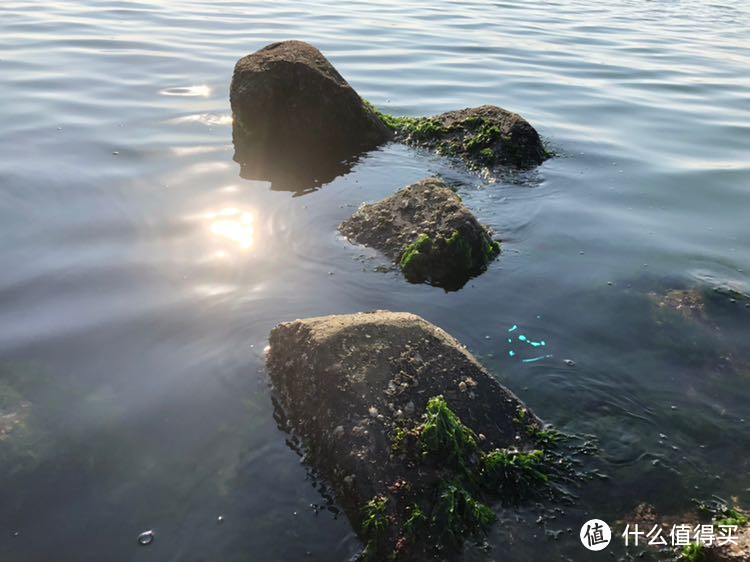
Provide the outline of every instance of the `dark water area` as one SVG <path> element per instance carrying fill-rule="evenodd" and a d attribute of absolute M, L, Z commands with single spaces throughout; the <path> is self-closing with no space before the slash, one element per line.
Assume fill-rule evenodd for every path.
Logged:
<path fill-rule="evenodd" d="M 614 522 L 645 501 L 672 515 L 713 494 L 750 506 L 750 309 L 719 294 L 708 319 L 695 319 L 656 305 L 671 289 L 725 286 L 747 293 L 750 286 L 750 9 L 743 1 L 387 2 L 22 1 L 4 0 L 0 6 L 0 326 L 0 410 L 10 431 L 0 439 L 0 561 L 349 560 L 361 547 L 345 519 L 331 511 L 275 422 L 263 357 L 269 329 L 282 320 L 384 308 L 417 313 L 453 334 L 542 418 L 565 431 L 595 435 L 608 479 L 583 486 L 580 502 L 538 525 L 532 510 L 504 510 L 499 517 L 527 523 L 495 526 L 487 539 L 489 549 L 467 548 L 465 560 L 589 560 L 577 537 L 581 524 L 593 516 Z M 359 93 L 390 114 L 419 116 L 488 103 L 518 112 L 532 123 L 558 155 L 530 173 L 489 181 L 428 153 L 392 143 L 364 156 L 348 173 L 303 196 L 242 178 L 234 156 L 228 89 L 235 60 L 271 42 L 291 38 L 307 40 L 321 49 Z M 503 241 L 503 255 L 457 293 L 405 282 L 378 253 L 348 244 L 335 230 L 361 203 L 376 201 L 410 183 L 437 173 L 456 185 L 464 201 Z M 507 340 L 513 324 L 534 341 L 545 340 L 544 352 Z M 156 532 L 153 544 L 142 548 L 135 538 L 149 528 Z M 608 550 L 623 555 L 617 539 Z"/>

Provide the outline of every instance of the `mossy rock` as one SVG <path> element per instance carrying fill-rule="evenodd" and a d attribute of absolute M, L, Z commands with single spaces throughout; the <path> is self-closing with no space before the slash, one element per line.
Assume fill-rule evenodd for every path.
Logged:
<path fill-rule="evenodd" d="M 517 397 L 497 382 L 453 337 L 414 314 L 379 311 L 359 314 L 313 318 L 281 324 L 271 332 L 267 361 L 278 408 L 277 417 L 282 428 L 301 439 L 306 461 L 328 487 L 367 546 L 365 556 L 373 560 L 396 559 L 420 560 L 459 548 L 465 540 L 482 535 L 496 517 L 488 506 L 495 500 L 517 503 L 538 487 L 544 487 L 554 464 L 546 452 L 551 439 L 539 420 Z"/>
<path fill-rule="evenodd" d="M 552 155 L 545 149 L 536 130 L 519 115 L 493 105 L 485 105 L 478 107 L 452 111 L 431 117 L 396 117 L 378 112 L 383 122 L 393 130 L 398 140 L 407 144 L 432 149 L 440 154 L 461 158 L 471 167 L 493 167 L 502 166 L 526 169 L 539 165 Z"/>
<path fill-rule="evenodd" d="M 426 282 L 451 290 L 459 289 L 472 277 L 483 272 L 491 261 L 500 253 L 500 243 L 492 239 L 490 231 L 478 222 L 472 214 L 463 204 L 459 196 L 437 178 L 429 178 L 402 189 L 390 197 L 377 203 L 361 207 L 352 217 L 341 224 L 339 230 L 350 240 L 379 250 L 397 263 L 409 281 L 417 283 Z"/>

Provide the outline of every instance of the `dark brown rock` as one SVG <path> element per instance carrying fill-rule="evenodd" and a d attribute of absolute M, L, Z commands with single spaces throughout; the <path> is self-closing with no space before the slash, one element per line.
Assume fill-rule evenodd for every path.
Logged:
<path fill-rule="evenodd" d="M 235 67 L 230 90 L 230 100 L 233 114 L 236 159 L 246 165 L 243 174 L 261 179 L 274 179 L 274 167 L 288 171 L 291 167 L 302 178 L 321 181 L 317 174 L 327 181 L 325 170 L 329 168 L 335 170 L 337 165 L 392 138 L 392 133 L 315 46 L 299 41 L 286 41 L 272 44 L 239 60 Z"/>
<path fill-rule="evenodd" d="M 399 265 L 407 278 L 413 282 L 427 282 L 449 289 L 458 289 L 472 276 L 482 272 L 490 261 L 499 253 L 499 244 L 493 240 L 487 228 L 481 225 L 463 204 L 459 196 L 437 178 L 429 178 L 404 188 L 382 201 L 361 207 L 354 215 L 340 225 L 339 230 L 350 240 L 379 250 Z"/>

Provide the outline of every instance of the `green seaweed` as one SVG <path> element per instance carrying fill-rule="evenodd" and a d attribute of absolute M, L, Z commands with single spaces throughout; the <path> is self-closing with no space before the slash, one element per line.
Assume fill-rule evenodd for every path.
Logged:
<path fill-rule="evenodd" d="M 501 250 L 501 247 L 499 242 L 495 240 L 485 240 L 483 247 L 484 260 L 487 264 L 500 254 Z"/>
<path fill-rule="evenodd" d="M 424 266 L 425 261 L 431 252 L 432 246 L 432 240 L 427 234 L 422 233 L 413 243 L 406 247 L 403 253 L 399 265 L 409 279 L 410 276 L 417 277 L 423 277 L 420 273 Z"/>
<path fill-rule="evenodd" d="M 373 104 L 366 100 L 363 101 L 366 107 L 372 112 L 388 127 L 394 131 L 407 135 L 410 139 L 418 142 L 434 140 L 448 131 L 435 119 L 424 117 L 417 117 L 393 116 L 380 111 Z"/>
<path fill-rule="evenodd" d="M 495 125 L 488 123 L 482 123 L 477 132 L 469 139 L 465 143 L 466 150 L 470 152 L 478 151 L 491 145 L 501 138 L 501 130 Z"/>
<path fill-rule="evenodd" d="M 441 459 L 441 462 L 454 467 L 461 471 L 467 471 L 468 458 L 477 450 L 477 438 L 473 431 L 462 423 L 458 417 L 448 406 L 443 396 L 439 395 L 430 399 L 427 405 L 423 424 L 419 427 L 418 440 L 422 455 Z"/>
<path fill-rule="evenodd" d="M 542 430 L 535 424 L 530 424 L 526 426 L 526 432 L 535 442 L 539 447 L 549 447 L 555 444 L 560 437 L 560 433 L 553 429 Z"/>
<path fill-rule="evenodd" d="M 382 559 L 383 544 L 388 528 L 388 519 L 386 511 L 388 499 L 381 495 L 377 495 L 367 502 L 363 509 L 362 534 L 368 539 L 364 551 L 360 559 L 367 560 L 377 560 Z"/>
<path fill-rule="evenodd" d="M 437 497 L 430 516 L 430 528 L 432 533 L 437 535 L 442 545 L 452 547 L 460 546 L 466 536 L 476 536 L 486 531 L 496 518 L 494 512 L 486 505 L 475 498 L 466 488 L 463 483 L 456 481 L 442 483 L 438 490 Z"/>
<path fill-rule="evenodd" d="M 394 437 L 391 448 L 392 452 L 397 454 L 398 453 L 403 452 L 406 439 L 408 435 L 408 431 L 402 426 L 396 428 L 395 436 Z"/>
<path fill-rule="evenodd" d="M 388 500 L 383 496 L 375 496 L 365 505 L 364 512 L 364 517 L 362 527 L 365 535 L 372 538 L 381 536 L 387 526 L 386 505 Z"/>
<path fill-rule="evenodd" d="M 543 471 L 547 462 L 543 450 L 536 450 L 527 452 L 505 449 L 497 449 L 482 456 L 480 461 L 483 484 L 491 489 L 496 491 L 505 498 L 517 501 L 527 496 L 540 484 L 546 483 L 550 478 Z"/>
<path fill-rule="evenodd" d="M 455 230 L 446 238 L 441 235 L 432 238 L 425 233 L 420 234 L 416 240 L 405 248 L 399 261 L 399 266 L 408 280 L 414 282 L 422 282 L 426 280 L 440 280 L 440 278 L 464 278 L 482 271 L 500 252 L 500 244 L 486 236 L 482 242 L 481 251 L 476 251 L 468 241 L 458 230 Z"/>
<path fill-rule="evenodd" d="M 487 147 L 480 150 L 479 155 L 484 163 L 489 164 L 493 163 L 496 158 L 496 152 L 491 148 Z"/>
<path fill-rule="evenodd" d="M 418 464 L 435 469 L 437 478 L 427 480 L 416 496 L 418 502 L 406 507 L 397 551 L 409 543 L 420 548 L 450 549 L 460 547 L 466 538 L 480 536 L 495 520 L 495 513 L 482 501 L 486 497 L 496 497 L 517 502 L 539 488 L 548 484 L 550 474 L 554 474 L 554 468 L 548 465 L 553 461 L 543 450 L 521 451 L 505 449 L 497 449 L 486 453 L 481 450 L 478 437 L 449 406 L 443 395 L 437 395 L 428 400 L 420 423 L 410 429 L 399 425 L 393 435 L 392 450 L 398 454 L 411 455 Z M 386 511 L 381 498 L 369 502 L 365 512 L 367 521 Z M 517 421 L 528 425 L 526 409 L 519 409 Z M 371 553 L 376 546 L 371 537 L 368 549 Z M 537 429 L 536 435 L 541 434 L 553 435 L 553 431 L 542 432 Z M 544 443 L 554 443 L 553 438 L 539 439 Z"/>
<path fill-rule="evenodd" d="M 418 504 L 414 504 L 411 508 L 410 513 L 404 524 L 404 536 L 411 538 L 416 537 L 424 528 L 427 522 L 427 518 Z"/>
<path fill-rule="evenodd" d="M 680 556 L 680 560 L 683 560 L 689 562 L 700 562 L 706 559 L 706 550 L 703 544 L 697 543 L 692 543 L 687 545 L 683 546 Z"/>
<path fill-rule="evenodd" d="M 470 128 L 478 125 L 482 125 L 484 123 L 484 119 L 482 117 L 474 115 L 466 118 L 459 124 L 463 128 Z"/>

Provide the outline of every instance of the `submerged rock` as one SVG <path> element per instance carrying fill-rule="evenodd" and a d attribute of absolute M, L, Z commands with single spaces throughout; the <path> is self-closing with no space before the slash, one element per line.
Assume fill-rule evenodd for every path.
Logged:
<path fill-rule="evenodd" d="M 394 130 L 397 139 L 407 144 L 433 149 L 441 154 L 458 157 L 474 167 L 483 167 L 510 166 L 518 168 L 530 168 L 540 164 L 549 157 L 536 130 L 521 116 L 496 106 L 485 105 L 480 107 L 451 111 L 432 117 L 415 118 L 395 117 L 379 113 L 384 122 Z"/>
<path fill-rule="evenodd" d="M 377 203 L 363 206 L 350 218 L 342 223 L 338 230 L 350 240 L 379 250 L 397 263 L 410 282 L 426 282 L 452 290 L 462 287 L 469 278 L 482 272 L 486 267 L 500 252 L 500 244 L 492 239 L 489 230 L 480 224 L 462 202 L 459 196 L 437 178 L 429 178 L 402 189 L 393 195 Z"/>
<path fill-rule="evenodd" d="M 711 285 L 706 284 L 685 288 L 671 288 L 662 293 L 650 292 L 649 296 L 659 309 L 663 311 L 674 311 L 687 319 L 705 322 L 711 322 L 728 317 L 734 317 L 746 319 L 746 315 L 750 313 L 750 295 L 744 286 L 732 283 L 723 283 Z"/>
<path fill-rule="evenodd" d="M 310 187 L 306 183 L 324 183 L 346 168 L 341 162 L 349 161 L 362 152 L 373 148 L 392 138 L 393 133 L 360 97 L 317 48 L 300 41 L 286 41 L 272 44 L 239 60 L 235 67 L 230 90 L 234 127 L 235 159 L 243 165 L 241 175 L 255 179 L 277 180 L 290 189 Z"/>
<path fill-rule="evenodd" d="M 541 423 L 514 394 L 499 384 L 455 338 L 414 314 L 380 311 L 350 315 L 319 317 L 281 324 L 271 331 L 267 363 L 278 401 L 283 411 L 281 426 L 302 439 L 306 459 L 327 484 L 357 533 L 367 542 L 367 554 L 378 560 L 392 554 L 399 559 L 422 559 L 433 550 L 460 546 L 464 538 L 483 531 L 494 519 L 494 514 L 482 501 L 489 496 L 515 502 L 534 485 L 546 481 L 544 444 L 551 434 L 541 430 Z"/>
<path fill-rule="evenodd" d="M 0 442 L 10 436 L 14 429 L 23 424 L 29 413 L 30 403 L 24 400 L 19 400 L 16 404 L 0 407 Z"/>

